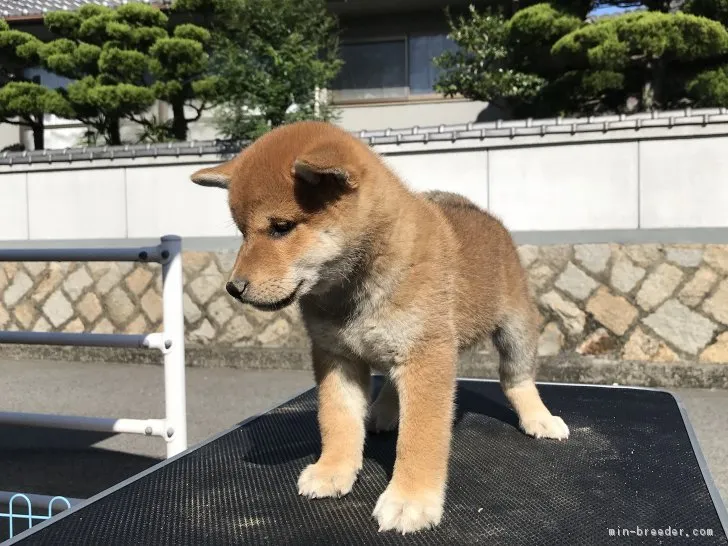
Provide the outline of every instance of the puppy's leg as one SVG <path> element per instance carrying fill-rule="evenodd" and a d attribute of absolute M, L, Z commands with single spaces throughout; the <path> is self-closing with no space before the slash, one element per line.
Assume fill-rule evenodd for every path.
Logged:
<path fill-rule="evenodd" d="M 299 478 L 298 485 L 299 494 L 314 498 L 341 496 L 350 492 L 362 466 L 365 431 L 365 419 L 367 410 L 370 374 L 368 366 L 358 362 L 351 362 L 329 354 L 314 347 L 313 356 L 314 372 L 319 391 L 318 419 L 322 441 L 322 452 L 318 461 L 304 469 Z"/>
<path fill-rule="evenodd" d="M 399 416 L 399 402 L 396 388 L 391 378 L 386 376 L 377 397 L 370 407 L 367 423 L 367 431 L 375 433 L 385 431 L 392 431 L 397 427 Z"/>
<path fill-rule="evenodd" d="M 399 394 L 400 415 L 396 457 L 392 480 L 377 502 L 373 514 L 378 521 L 380 531 L 395 530 L 403 533 L 412 532 L 439 524 L 442 516 L 445 495 L 453 413 L 456 364 L 456 347 L 445 344 L 422 346 L 412 353 L 407 362 L 397 367 L 391 372 Z"/>
<path fill-rule="evenodd" d="M 525 313 L 513 313 L 500 325 L 493 335 L 493 341 L 500 355 L 499 376 L 504 393 L 518 416 L 521 429 L 528 435 L 538 438 L 566 439 L 569 435 L 569 429 L 560 417 L 553 416 L 543 403 L 534 381 L 536 369 L 537 328 L 527 312 Z"/>

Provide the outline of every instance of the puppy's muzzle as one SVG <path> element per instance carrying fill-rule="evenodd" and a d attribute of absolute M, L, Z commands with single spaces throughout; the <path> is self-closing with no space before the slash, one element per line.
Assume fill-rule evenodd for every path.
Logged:
<path fill-rule="evenodd" d="M 226 283 L 226 291 L 233 297 L 239 300 L 241 300 L 250 283 L 247 279 L 243 279 L 237 278 Z"/>

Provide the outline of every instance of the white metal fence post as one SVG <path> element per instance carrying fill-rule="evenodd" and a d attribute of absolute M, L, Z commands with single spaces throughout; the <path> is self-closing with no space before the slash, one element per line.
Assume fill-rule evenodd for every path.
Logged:
<path fill-rule="evenodd" d="M 185 368 L 183 297 L 183 274 L 181 250 L 182 246 L 181 238 L 176 236 L 164 236 L 162 240 L 162 257 L 165 258 L 164 253 L 168 252 L 168 258 L 163 263 L 163 324 L 165 340 L 164 365 L 166 422 L 167 458 L 184 451 L 187 447 Z"/>

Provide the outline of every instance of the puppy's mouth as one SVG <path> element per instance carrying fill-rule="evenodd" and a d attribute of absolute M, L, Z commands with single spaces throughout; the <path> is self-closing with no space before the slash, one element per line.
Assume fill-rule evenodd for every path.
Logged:
<path fill-rule="evenodd" d="M 285 308 L 294 302 L 304 281 L 300 281 L 294 290 L 289 295 L 284 298 L 272 303 L 268 303 L 246 300 L 245 303 L 247 303 L 259 310 L 268 311 L 276 311 Z"/>

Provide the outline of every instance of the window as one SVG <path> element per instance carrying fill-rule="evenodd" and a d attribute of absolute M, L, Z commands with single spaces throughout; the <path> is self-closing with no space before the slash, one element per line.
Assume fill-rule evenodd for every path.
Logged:
<path fill-rule="evenodd" d="M 441 71 L 432 61 L 436 57 L 448 50 L 456 49 L 456 44 L 445 35 L 436 35 L 432 36 L 413 36 L 409 38 L 409 88 L 411 94 L 434 94 L 434 85 Z"/>
<path fill-rule="evenodd" d="M 434 86 L 440 71 L 433 63 L 433 59 L 445 51 L 455 49 L 455 44 L 447 36 L 443 35 L 415 35 L 384 40 L 348 43 L 341 44 L 340 54 L 344 64 L 332 86 L 333 102 L 390 100 L 402 100 L 435 94 Z"/>

